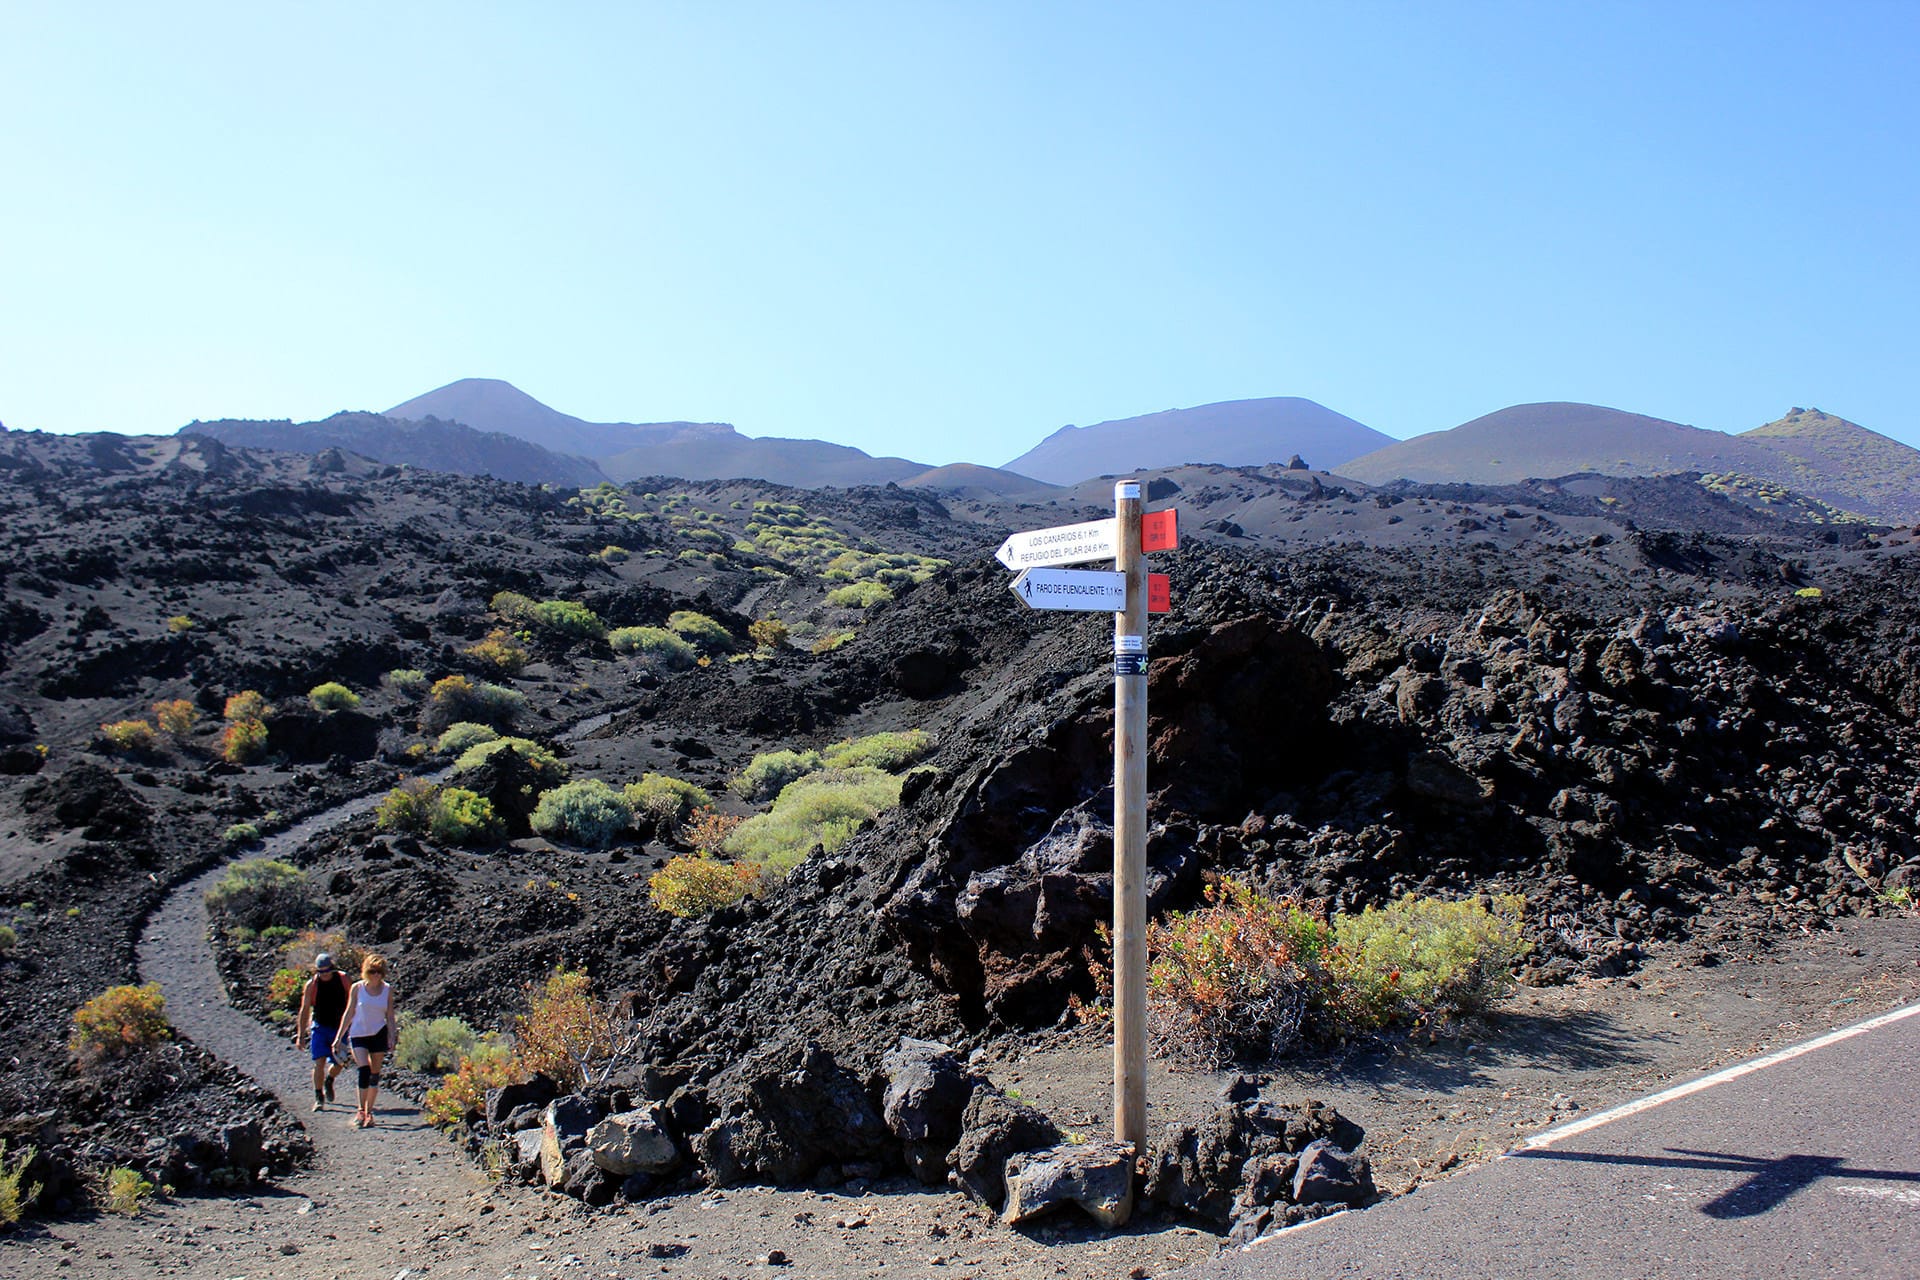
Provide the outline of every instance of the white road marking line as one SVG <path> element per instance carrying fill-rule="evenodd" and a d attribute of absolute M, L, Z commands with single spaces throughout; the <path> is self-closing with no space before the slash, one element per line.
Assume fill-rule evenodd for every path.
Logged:
<path fill-rule="evenodd" d="M 1584 1118 L 1534 1136 L 1518 1147 L 1517 1151 L 1539 1150 L 1612 1122 L 1630 1117 L 1827 1046 L 1920 1014 L 1920 1003 L 1892 1011 L 1800 1044 L 1730 1067 L 1701 1078 Z"/>
<path fill-rule="evenodd" d="M 1830 1188 L 1833 1192 L 1856 1197 L 1881 1200 L 1890 1200 L 1896 1203 L 1920 1208 L 1920 1190 L 1900 1187 L 1862 1187 L 1841 1185 Z"/>

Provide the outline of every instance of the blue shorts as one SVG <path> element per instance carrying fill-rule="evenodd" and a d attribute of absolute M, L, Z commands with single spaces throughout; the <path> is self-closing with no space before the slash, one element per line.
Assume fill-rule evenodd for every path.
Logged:
<path fill-rule="evenodd" d="M 317 1024 L 311 1025 L 309 1049 L 312 1061 L 330 1060 L 333 1056 L 333 1044 L 338 1032 L 336 1028 L 329 1028 Z"/>

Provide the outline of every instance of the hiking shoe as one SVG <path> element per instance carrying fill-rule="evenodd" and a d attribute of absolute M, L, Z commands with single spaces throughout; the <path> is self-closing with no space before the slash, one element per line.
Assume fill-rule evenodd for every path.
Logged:
<path fill-rule="evenodd" d="M 321 1090 L 314 1090 L 314 1102 L 312 1108 L 312 1112 L 320 1112 L 324 1110 L 325 1101 Z"/>
<path fill-rule="evenodd" d="M 324 1100 L 331 1104 L 335 1099 L 335 1091 L 334 1078 L 331 1074 L 325 1078 L 324 1085 Z"/>

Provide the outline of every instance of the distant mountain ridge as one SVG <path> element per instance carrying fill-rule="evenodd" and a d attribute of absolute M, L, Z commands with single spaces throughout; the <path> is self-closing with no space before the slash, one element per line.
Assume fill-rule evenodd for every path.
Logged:
<path fill-rule="evenodd" d="M 1749 479 L 1780 486 L 1867 519 L 1896 522 L 1920 520 L 1920 451 L 1836 417 L 1799 409 L 1778 421 L 1737 436 L 1586 403 L 1548 402 L 1511 406 L 1455 427 L 1389 445 L 1341 466 L 1343 475 L 1374 485 L 1402 479 L 1420 483 L 1502 484 L 1588 472 L 1614 476 L 1656 475 L 1698 471 L 1739 491 Z"/>
<path fill-rule="evenodd" d="M 1095 476 L 1192 463 L 1250 466 L 1284 463 L 1297 454 L 1313 468 L 1336 470 L 1352 459 L 1393 443 L 1392 438 L 1315 402 L 1296 396 L 1220 402 L 1103 422 L 1085 427 L 1064 426 L 1032 449 L 1004 465 L 1007 470 L 1052 483 L 1071 485 Z"/>
<path fill-rule="evenodd" d="M 319 421 L 297 424 L 287 420 L 220 420 L 187 424 L 178 434 L 210 437 L 229 445 L 313 454 L 342 449 L 380 462 L 459 474 L 482 475 L 529 484 L 554 484 L 569 487 L 591 487 L 609 478 L 592 460 L 559 453 L 504 433 L 482 431 L 434 418 L 412 421 L 366 412 L 341 412 Z"/>

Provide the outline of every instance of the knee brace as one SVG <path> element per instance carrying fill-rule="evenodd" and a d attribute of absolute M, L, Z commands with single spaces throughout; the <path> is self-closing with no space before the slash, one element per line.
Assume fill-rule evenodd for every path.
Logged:
<path fill-rule="evenodd" d="M 358 1067 L 357 1072 L 358 1088 L 363 1090 L 368 1089 L 372 1086 L 373 1081 L 377 1079 L 368 1067 L 363 1065 Z"/>
<path fill-rule="evenodd" d="M 369 1082 L 370 1086 L 376 1088 L 380 1085 L 381 1074 L 370 1070 L 368 1074 Z"/>

